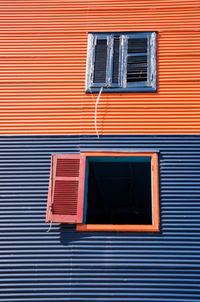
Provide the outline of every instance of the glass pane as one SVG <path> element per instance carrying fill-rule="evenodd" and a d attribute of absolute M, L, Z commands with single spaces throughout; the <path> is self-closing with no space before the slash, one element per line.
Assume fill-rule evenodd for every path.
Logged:
<path fill-rule="evenodd" d="M 106 81 L 106 74 L 107 56 L 107 40 L 102 40 L 98 39 L 97 42 L 95 49 L 95 53 L 94 72 L 94 83 L 105 83 Z"/>
<path fill-rule="evenodd" d="M 119 71 L 119 47 L 120 43 L 119 38 L 114 38 L 114 43 L 113 60 L 113 67 L 112 82 L 114 83 L 118 83 Z"/>
<path fill-rule="evenodd" d="M 147 56 L 134 56 L 132 57 L 128 57 L 127 64 L 127 82 L 136 82 L 147 81 Z"/>
<path fill-rule="evenodd" d="M 138 53 L 146 53 L 147 51 L 147 39 L 145 38 L 141 38 L 143 39 L 129 39 L 128 42 L 128 52 L 129 54 Z"/>

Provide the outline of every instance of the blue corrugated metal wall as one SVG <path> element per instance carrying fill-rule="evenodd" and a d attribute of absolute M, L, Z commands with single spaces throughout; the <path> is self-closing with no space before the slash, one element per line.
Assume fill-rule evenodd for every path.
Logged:
<path fill-rule="evenodd" d="M 0 175 L 1 184 L 0 203 L 1 250 L 0 301 L 6 302 L 51 301 L 137 301 L 153 302 L 158 301 L 188 302 L 200 301 L 200 276 L 199 272 L 200 264 L 200 220 L 200 136 L 105 136 L 98 139 L 93 136 L 84 136 L 80 138 L 76 136 L 15 136 L 15 137 L 0 137 L 1 170 Z M 160 149 L 160 187 L 161 229 L 160 233 L 76 233 L 74 226 L 66 225 L 53 225 L 51 231 L 47 233 L 48 225 L 44 223 L 51 153 L 73 153 L 88 149 L 94 150 L 125 149 Z"/>

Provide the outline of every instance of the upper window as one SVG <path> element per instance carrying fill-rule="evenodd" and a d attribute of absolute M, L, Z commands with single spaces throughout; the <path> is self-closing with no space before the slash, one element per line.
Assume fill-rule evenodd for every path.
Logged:
<path fill-rule="evenodd" d="M 47 211 L 47 221 L 73 223 L 77 223 L 77 230 L 112 231 L 159 231 L 158 182 L 158 174 L 157 153 L 83 153 L 81 154 L 63 154 L 53 155 L 51 171 Z"/>
<path fill-rule="evenodd" d="M 104 92 L 152 92 L 156 91 L 156 32 L 132 32 L 130 33 L 89 33 L 88 38 L 88 52 L 87 61 L 86 84 L 86 92 L 98 92 L 102 86 Z"/>

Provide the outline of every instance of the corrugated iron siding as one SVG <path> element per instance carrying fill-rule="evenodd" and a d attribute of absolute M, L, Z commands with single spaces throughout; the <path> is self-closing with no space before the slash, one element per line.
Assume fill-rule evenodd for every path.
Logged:
<path fill-rule="evenodd" d="M 0 242 L 1 264 L 0 301 L 4 302 L 75 301 L 100 301 L 191 302 L 200 301 L 200 224 L 199 220 L 200 216 L 200 136 L 105 136 L 98 139 L 92 136 L 85 136 L 80 138 L 76 136 L 24 136 L 0 137 L 1 148 L 0 153 L 1 169 L 0 173 L 1 185 L 0 220 L 1 236 Z M 53 225 L 51 231 L 47 233 L 48 226 L 45 222 L 45 214 L 51 153 L 76 153 L 89 148 L 93 150 L 129 149 L 159 149 L 161 224 L 161 232 L 156 234 L 148 233 L 76 233 L 74 226 L 62 225 Z"/>
<path fill-rule="evenodd" d="M 153 134 L 157 133 L 184 134 L 200 134 L 200 106 L 199 102 L 200 90 L 200 34 L 199 30 L 200 11 L 199 0 L 146 0 L 138 1 L 126 0 L 122 1 L 116 0 L 107 1 L 103 0 L 80 0 L 68 1 L 54 0 L 36 1 L 0 1 L 0 104 L 1 108 L 0 117 L 1 125 L 0 134 L 88 134 L 95 133 L 94 120 L 94 98 L 84 93 L 87 38 L 87 31 L 158 31 L 158 93 L 104 94 L 100 98 L 98 114 L 98 129 L 101 134 Z"/>

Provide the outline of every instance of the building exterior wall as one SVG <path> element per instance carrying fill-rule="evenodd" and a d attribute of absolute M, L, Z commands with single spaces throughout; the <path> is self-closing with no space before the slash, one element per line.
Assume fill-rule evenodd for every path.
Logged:
<path fill-rule="evenodd" d="M 1 263 L 0 301 L 6 302 L 73 301 L 122 301 L 197 302 L 200 297 L 199 285 L 200 247 L 199 239 L 200 231 L 200 189 L 200 136 L 142 135 L 117 135 L 97 137 L 83 136 L 0 136 L 1 149 L 0 153 L 1 169 L 0 173 L 1 201 L 0 205 Z M 160 208 L 161 227 L 159 233 L 87 232 L 77 232 L 74 225 L 61 224 L 53 224 L 51 230 L 47 232 L 49 225 L 45 223 L 45 217 L 51 153 L 77 153 L 81 151 L 91 150 L 95 151 L 153 149 L 159 150 Z"/>
<path fill-rule="evenodd" d="M 0 29 L 1 33 L 0 42 L 0 104 L 1 108 L 0 117 L 0 134 L 50 134 L 94 134 L 94 102 L 98 95 L 85 94 L 85 77 L 87 46 L 87 32 L 92 31 L 156 31 L 158 35 L 158 45 L 157 49 L 158 61 L 158 93 L 152 93 L 102 94 L 99 102 L 97 122 L 100 134 L 199 134 L 200 130 L 199 82 L 200 78 L 200 42 L 199 21 L 200 13 L 199 0 L 166 0 L 162 1 L 152 0 L 134 1 L 126 0 L 122 1 L 118 0 L 106 1 L 102 0 L 94 1 L 77 0 L 73 1 L 50 0 L 40 1 L 9 1 L 0 3 Z"/>
<path fill-rule="evenodd" d="M 200 254 L 199 236 L 200 232 L 200 189 L 200 99 L 200 40 L 199 23 L 200 11 L 199 0 L 135 0 L 110 0 L 88 0 L 41 0 L 31 1 L 9 0 L 0 2 L 0 108 L 0 166 L 0 223 L 1 265 L 0 302 L 77 301 L 94 301 L 197 302 L 200 298 L 199 280 Z M 56 224 L 47 232 L 49 226 L 45 222 L 45 217 L 51 153 L 77 153 L 88 150 L 98 151 L 121 150 L 139 150 L 155 149 L 159 151 L 160 218 L 161 224 L 159 233 L 85 232 L 77 232 L 74 225 Z M 156 93 L 102 93 L 98 106 L 97 123 L 100 139 L 95 134 L 95 103 L 97 95 L 85 94 L 85 78 L 88 32 L 143 31 L 157 31 L 157 40 L 158 88 Z"/>

